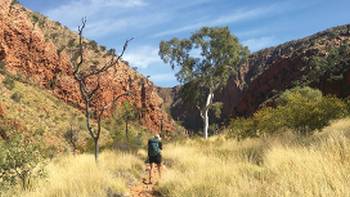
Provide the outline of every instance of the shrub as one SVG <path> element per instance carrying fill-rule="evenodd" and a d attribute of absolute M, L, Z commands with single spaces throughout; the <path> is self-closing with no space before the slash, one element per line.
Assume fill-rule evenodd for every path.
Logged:
<path fill-rule="evenodd" d="M 75 41 L 75 39 L 71 39 L 70 41 L 69 39 L 68 45 L 67 43 L 68 48 L 72 48 L 76 46 Z"/>
<path fill-rule="evenodd" d="M 26 138 L 21 135 L 15 135 L 9 140 L 5 142 L 0 143 L 0 172 L 1 176 L 0 181 L 0 190 L 6 190 L 11 186 L 16 185 L 19 180 L 24 190 L 29 189 L 31 185 L 31 180 L 36 177 L 40 177 L 44 175 L 43 167 L 40 167 L 40 163 L 43 159 L 41 152 L 41 148 L 39 144 L 37 139 L 33 140 Z"/>
<path fill-rule="evenodd" d="M 64 134 L 64 138 L 69 145 L 71 146 L 73 154 L 76 154 L 78 148 L 78 144 L 80 128 L 79 129 L 73 128 L 73 125 L 70 125 L 72 126 L 68 129 L 67 130 Z"/>
<path fill-rule="evenodd" d="M 51 90 L 55 89 L 58 83 L 57 76 L 54 76 L 53 78 L 48 81 L 47 85 Z"/>
<path fill-rule="evenodd" d="M 39 18 L 37 14 L 33 13 L 31 17 L 32 21 L 33 25 L 34 24 L 38 23 L 40 19 Z"/>
<path fill-rule="evenodd" d="M 110 55 L 114 55 L 116 52 L 116 50 L 112 48 L 110 49 L 106 52 Z"/>
<path fill-rule="evenodd" d="M 337 98 L 329 96 L 322 96 L 322 93 L 318 90 L 307 87 L 302 88 L 298 87 L 291 90 L 288 90 L 282 94 L 277 102 L 278 104 L 276 108 L 267 107 L 259 110 L 251 117 L 246 119 L 244 118 L 238 118 L 231 121 L 230 128 L 230 135 L 237 138 L 254 137 L 261 135 L 273 133 L 277 132 L 285 128 L 293 129 L 303 134 L 308 134 L 315 130 L 318 130 L 328 125 L 331 120 L 343 117 L 348 113 L 347 104 L 341 100 Z"/>
<path fill-rule="evenodd" d="M 310 66 L 309 71 L 305 77 L 304 75 L 304 84 L 310 84 L 313 82 L 320 82 L 320 80 L 325 79 L 332 81 L 339 81 L 344 79 L 343 73 L 349 70 L 350 60 L 349 56 L 350 50 L 350 44 L 345 43 L 338 46 L 340 47 L 330 49 L 328 55 L 324 57 L 325 56 L 311 56 L 309 64 Z"/>
<path fill-rule="evenodd" d="M 13 79 L 10 77 L 8 76 L 7 75 L 3 81 L 4 86 L 9 90 L 10 90 L 14 89 L 15 85 L 15 83 Z"/>
<path fill-rule="evenodd" d="M 93 40 L 91 41 L 89 42 L 91 43 L 89 43 L 92 48 L 92 49 L 96 49 L 98 46 L 97 42 Z"/>
<path fill-rule="evenodd" d="M 301 88 L 297 87 L 290 91 L 287 91 L 281 95 L 283 104 L 277 108 L 277 112 L 282 114 L 281 118 L 285 119 L 284 124 L 288 127 L 299 131 L 304 133 L 310 131 L 323 128 L 328 125 L 330 120 L 335 119 L 342 117 L 347 113 L 346 104 L 338 98 L 329 96 L 322 96 L 322 94 L 319 90 L 315 90 L 308 87 Z"/>
<path fill-rule="evenodd" d="M 18 92 L 15 92 L 15 93 L 11 95 L 11 99 L 16 102 L 19 103 L 20 102 L 22 98 L 22 94 Z"/>
<path fill-rule="evenodd" d="M 6 74 L 6 71 L 5 62 L 1 61 L 0 62 L 0 74 Z"/>
<path fill-rule="evenodd" d="M 19 1 L 17 0 L 12 0 L 11 2 L 11 6 L 18 4 L 19 4 Z"/>
<path fill-rule="evenodd" d="M 106 47 L 104 46 L 100 46 L 101 50 L 104 51 L 106 50 Z"/>
<path fill-rule="evenodd" d="M 63 25 L 59 22 L 57 21 L 54 23 L 58 26 L 62 26 Z"/>

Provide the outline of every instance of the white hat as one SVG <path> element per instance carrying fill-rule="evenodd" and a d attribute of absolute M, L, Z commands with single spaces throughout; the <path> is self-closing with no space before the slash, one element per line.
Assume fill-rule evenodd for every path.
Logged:
<path fill-rule="evenodd" d="M 161 140 L 161 138 L 159 134 L 156 134 L 155 137 L 160 140 Z"/>

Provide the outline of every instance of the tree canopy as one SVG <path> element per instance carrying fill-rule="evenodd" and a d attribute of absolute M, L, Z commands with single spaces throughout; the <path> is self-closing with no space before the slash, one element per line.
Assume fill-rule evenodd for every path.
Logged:
<path fill-rule="evenodd" d="M 228 27 L 220 28 L 214 28 L 204 27 L 196 32 L 188 39 L 182 39 L 174 38 L 168 41 L 161 41 L 160 46 L 159 55 L 165 63 L 169 63 L 174 70 L 176 66 L 181 68 L 176 75 L 178 80 L 183 84 L 194 81 L 198 81 L 199 85 L 204 87 L 205 86 L 215 89 L 221 85 L 222 86 L 232 74 L 237 74 L 240 62 L 246 59 L 249 52 L 246 47 L 241 46 L 237 38 L 230 33 Z"/>
<path fill-rule="evenodd" d="M 211 107 L 218 106 L 213 103 L 214 92 L 224 87 L 231 76 L 237 76 L 241 63 L 246 60 L 249 53 L 247 47 L 243 47 L 235 36 L 231 34 L 228 27 L 217 27 L 213 28 L 207 27 L 203 27 L 192 35 L 189 39 L 182 39 L 174 38 L 168 41 L 161 41 L 160 46 L 159 55 L 164 62 L 168 64 L 174 69 L 179 68 L 178 72 L 176 74 L 178 81 L 183 84 L 180 95 L 185 102 L 191 102 L 200 110 L 200 114 L 204 122 L 208 122 L 208 111 Z M 204 129 L 204 133 L 206 133 L 208 129 Z M 205 124 L 205 128 L 209 125 Z"/>

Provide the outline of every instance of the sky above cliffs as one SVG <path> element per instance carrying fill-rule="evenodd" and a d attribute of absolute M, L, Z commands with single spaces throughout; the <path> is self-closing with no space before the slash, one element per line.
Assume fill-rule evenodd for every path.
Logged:
<path fill-rule="evenodd" d="M 350 23 L 350 0 L 218 0 L 62 0 L 58 1 L 38 0 L 19 0 L 23 5 L 62 23 L 75 31 L 82 17 L 87 16 L 88 22 L 85 33 L 86 37 L 110 48 L 116 48 L 117 52 L 120 51 L 125 39 L 132 37 L 136 38 L 130 44 L 124 58 L 133 66 L 137 66 L 139 72 L 150 76 L 152 81 L 158 86 L 169 87 L 177 84 L 174 71 L 167 65 L 162 62 L 158 55 L 158 48 L 160 40 L 168 40 L 174 37 L 183 38 L 189 37 L 191 33 L 203 26 L 228 26 L 233 34 L 237 36 L 243 45 L 247 45 L 252 52 L 291 40 L 301 38 L 333 26 Z"/>

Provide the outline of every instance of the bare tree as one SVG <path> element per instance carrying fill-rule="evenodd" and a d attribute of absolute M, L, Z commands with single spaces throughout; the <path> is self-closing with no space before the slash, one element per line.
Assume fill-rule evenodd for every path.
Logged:
<path fill-rule="evenodd" d="M 83 36 L 83 31 L 86 25 L 86 18 L 82 18 L 82 24 L 78 27 L 79 39 L 79 49 L 78 54 L 77 61 L 73 61 L 73 71 L 74 79 L 79 83 L 80 94 L 84 104 L 87 129 L 89 134 L 93 140 L 94 144 L 95 158 L 96 163 L 98 161 L 99 149 L 99 142 L 101 130 L 101 123 L 102 117 L 106 110 L 113 106 L 116 101 L 122 97 L 130 95 L 130 91 L 128 89 L 124 92 L 117 95 L 114 91 L 113 96 L 114 94 L 112 101 L 108 102 L 102 102 L 101 106 L 98 106 L 95 101 L 98 99 L 97 96 L 101 91 L 100 80 L 101 75 L 108 73 L 113 67 L 116 72 L 116 67 L 120 61 L 126 50 L 128 46 L 128 44 L 133 38 L 126 40 L 123 47 L 122 52 L 117 56 L 114 51 L 111 58 L 106 64 L 99 66 L 94 66 L 87 68 L 83 69 L 81 68 L 85 60 L 84 55 Z M 96 84 L 94 88 L 93 86 L 88 84 Z"/>

